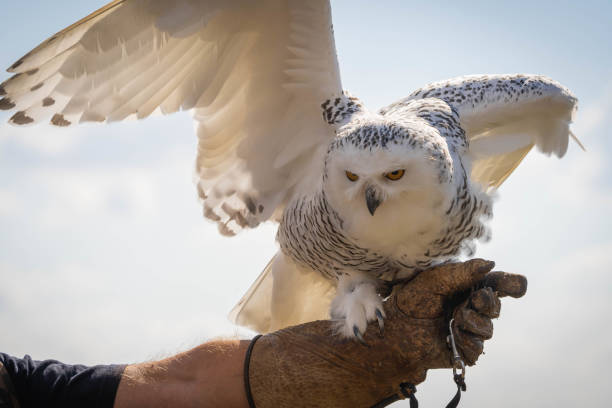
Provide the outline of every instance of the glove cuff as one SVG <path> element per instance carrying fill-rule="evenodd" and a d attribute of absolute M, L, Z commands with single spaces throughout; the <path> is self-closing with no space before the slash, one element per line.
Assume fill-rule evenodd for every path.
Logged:
<path fill-rule="evenodd" d="M 389 369 L 380 366 L 380 362 L 388 360 L 388 355 L 379 358 L 377 354 L 372 355 L 374 346 L 367 347 L 352 339 L 341 339 L 335 332 L 334 321 L 316 321 L 288 328 L 251 340 L 251 352 L 245 356 L 245 387 L 250 406 L 259 408 L 278 407 L 337 407 L 372 406 L 395 395 L 400 399 L 404 397 L 397 385 L 406 381 L 412 384 L 421 383 L 425 377 L 425 368 L 418 366 L 407 367 L 404 362 L 397 364 L 401 369 L 399 373 L 394 365 Z M 384 352 L 394 356 L 393 348 Z"/>
<path fill-rule="evenodd" d="M 250 408 L 256 408 L 253 398 L 251 390 L 249 374 L 251 356 L 253 348 L 257 340 L 263 336 L 259 334 L 252 339 L 248 347 L 245 355 L 244 366 L 244 383 L 247 400 Z"/>

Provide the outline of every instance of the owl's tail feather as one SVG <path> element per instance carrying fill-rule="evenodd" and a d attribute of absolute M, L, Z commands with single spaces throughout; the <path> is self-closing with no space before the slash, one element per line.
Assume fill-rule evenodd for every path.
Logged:
<path fill-rule="evenodd" d="M 299 324 L 310 321 L 329 318 L 329 307 L 332 299 L 335 294 L 335 286 L 333 282 L 324 278 L 321 274 L 313 270 L 299 266 L 279 251 L 268 264 L 260 275 L 229 314 L 229 319 L 234 323 L 241 326 L 247 327 L 260 333 L 272 332 L 288 326 Z"/>

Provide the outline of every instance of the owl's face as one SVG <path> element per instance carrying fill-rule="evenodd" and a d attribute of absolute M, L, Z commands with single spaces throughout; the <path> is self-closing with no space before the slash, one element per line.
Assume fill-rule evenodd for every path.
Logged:
<path fill-rule="evenodd" d="M 450 201 L 452 194 L 452 163 L 446 144 L 440 145 L 439 135 L 422 134 L 430 130 L 372 125 L 358 127 L 345 137 L 341 137 L 332 144 L 327 157 L 324 190 L 331 204 L 345 222 L 345 227 L 357 239 L 369 241 L 367 245 L 382 250 L 384 246 L 393 246 L 411 234 L 436 234 L 442 217 Z"/>

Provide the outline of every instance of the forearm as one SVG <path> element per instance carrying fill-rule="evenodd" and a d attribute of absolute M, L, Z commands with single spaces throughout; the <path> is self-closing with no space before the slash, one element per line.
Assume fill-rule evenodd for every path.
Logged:
<path fill-rule="evenodd" d="M 248 408 L 244 386 L 243 373 L 244 357 L 249 344 L 249 340 L 221 340 L 206 343 L 188 351 L 160 361 L 130 365 L 125 369 L 119 385 L 114 408 L 146 407 L 153 408 L 170 407 L 200 407 L 221 406 L 231 408 Z"/>

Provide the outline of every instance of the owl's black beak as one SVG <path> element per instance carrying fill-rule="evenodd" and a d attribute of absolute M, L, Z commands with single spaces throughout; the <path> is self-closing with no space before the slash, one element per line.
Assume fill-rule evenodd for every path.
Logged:
<path fill-rule="evenodd" d="M 374 187 L 370 186 L 368 188 L 367 186 L 365 193 L 366 203 L 369 211 L 372 216 L 373 216 L 376 210 L 382 202 L 382 200 L 378 198 L 377 190 Z"/>

